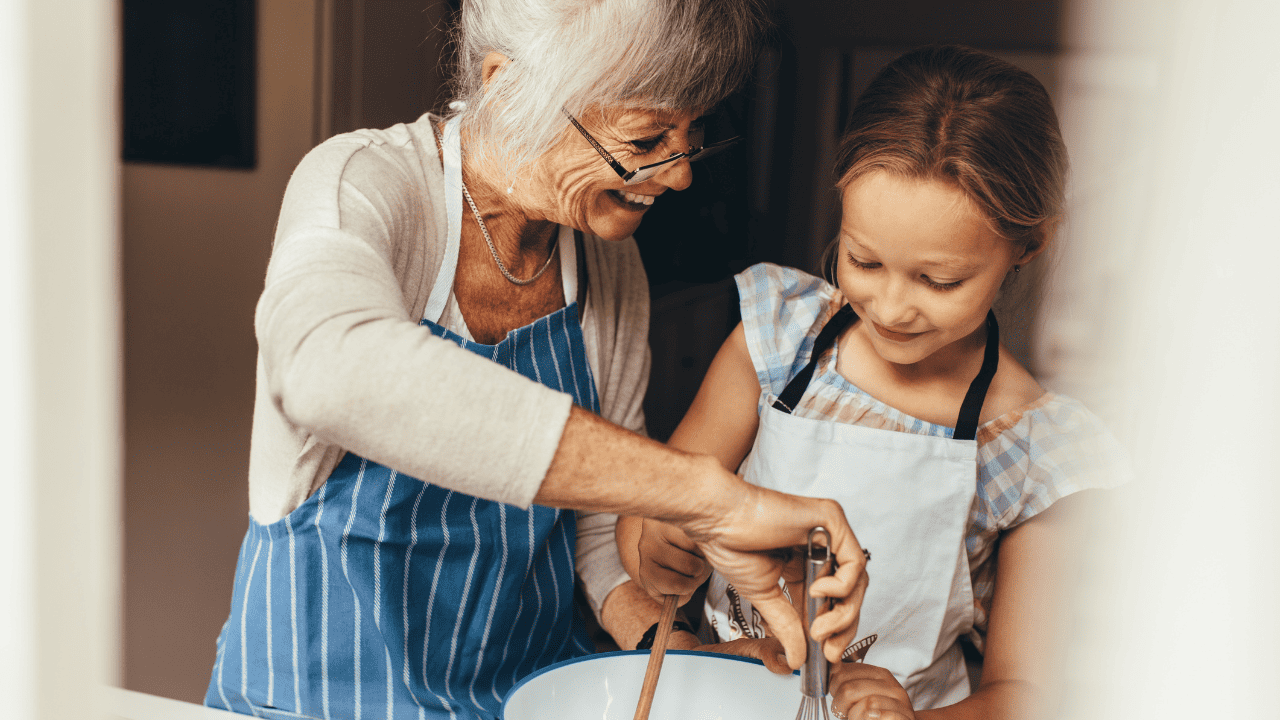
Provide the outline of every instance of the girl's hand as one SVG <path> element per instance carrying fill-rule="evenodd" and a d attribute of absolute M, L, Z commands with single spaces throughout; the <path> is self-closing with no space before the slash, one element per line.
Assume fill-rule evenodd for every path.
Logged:
<path fill-rule="evenodd" d="M 700 646 L 695 649 L 701 651 L 734 655 L 761 660 L 767 669 L 776 674 L 789 675 L 793 672 L 788 663 L 781 643 L 777 638 L 769 637 L 764 639 L 744 638 L 721 643 Z"/>
<path fill-rule="evenodd" d="M 709 577 L 711 569 L 694 542 L 679 528 L 656 520 L 644 519 L 637 547 L 639 559 L 639 576 L 637 580 L 643 589 L 659 601 L 666 595 L 679 595 L 679 605 L 687 603 L 696 589 Z"/>
<path fill-rule="evenodd" d="M 700 641 L 697 636 L 691 633 L 677 630 L 671 633 L 667 645 L 667 650 L 696 650 L 700 649 Z"/>
<path fill-rule="evenodd" d="M 916 716 L 910 698 L 900 684 L 888 670 L 863 663 L 842 663 L 830 665 L 829 687 L 832 698 L 831 707 L 834 717 L 852 720 L 915 720 Z"/>

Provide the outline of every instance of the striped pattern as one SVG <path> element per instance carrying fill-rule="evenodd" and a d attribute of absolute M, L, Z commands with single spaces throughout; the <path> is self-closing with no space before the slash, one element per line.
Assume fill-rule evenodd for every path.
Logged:
<path fill-rule="evenodd" d="M 263 718 L 495 718 L 505 694 L 519 679 L 547 665 L 591 652 L 590 643 L 573 609 L 575 514 L 536 505 L 527 511 L 421 482 L 349 452 L 319 491 L 281 521 L 265 526 L 250 520 L 237 569 L 231 615 L 220 636 L 206 704 Z M 515 331 L 496 347 L 471 342 L 433 323 L 423 322 L 432 332 L 548 386 L 571 394 L 579 404 L 598 413 L 598 397 L 587 363 L 575 304 Z"/>
<path fill-rule="evenodd" d="M 977 498 L 970 511 L 965 539 L 974 593 L 976 646 L 981 650 L 994 589 L 996 566 L 994 553 L 1000 532 L 1017 526 L 1067 495 L 1087 489 L 1116 487 L 1128 479 L 1128 467 L 1123 450 L 1102 422 L 1077 401 L 1051 392 L 978 428 Z M 817 333 L 844 302 L 837 288 L 819 278 L 794 269 L 758 263 L 736 277 L 747 344 L 762 389 L 760 409 L 767 395 L 779 395 L 790 379 L 808 362 Z M 821 359 L 808 389 L 794 410 L 793 415 L 921 435 L 952 437 L 953 428 L 930 423 L 898 411 L 857 388 L 836 371 L 836 351 Z"/>

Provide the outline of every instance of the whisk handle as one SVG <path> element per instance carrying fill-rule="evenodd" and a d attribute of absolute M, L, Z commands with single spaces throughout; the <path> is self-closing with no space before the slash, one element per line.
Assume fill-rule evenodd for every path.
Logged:
<path fill-rule="evenodd" d="M 809 595 L 809 590 L 817 579 L 832 574 L 833 566 L 830 550 L 830 537 L 825 528 L 816 527 L 809 533 L 805 564 L 806 630 L 809 623 L 828 609 L 828 600 L 824 598 L 814 598 Z M 802 671 L 802 691 L 807 697 L 824 698 L 828 690 L 828 664 L 819 644 L 807 635 L 807 652 L 805 664 Z M 814 544 L 814 539 L 819 536 L 826 542 L 820 545 Z"/>

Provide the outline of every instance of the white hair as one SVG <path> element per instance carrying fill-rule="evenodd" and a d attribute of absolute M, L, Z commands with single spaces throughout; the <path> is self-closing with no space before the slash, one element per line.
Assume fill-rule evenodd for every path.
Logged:
<path fill-rule="evenodd" d="M 457 56 L 450 116 L 458 116 L 470 143 L 466 153 L 502 163 L 510 176 L 548 150 L 569 126 L 561 108 L 580 116 L 587 109 L 635 108 L 680 112 L 711 108 L 742 85 L 752 70 L 765 24 L 762 0 L 463 0 L 461 18 L 454 36 Z M 485 84 L 482 80 L 482 63 L 489 52 L 498 52 L 511 60 Z"/>

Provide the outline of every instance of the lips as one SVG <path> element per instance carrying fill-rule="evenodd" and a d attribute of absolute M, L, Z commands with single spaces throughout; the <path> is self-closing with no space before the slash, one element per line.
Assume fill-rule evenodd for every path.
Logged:
<path fill-rule="evenodd" d="M 906 342 L 919 337 L 925 333 L 905 333 L 892 331 L 872 321 L 871 324 L 879 335 L 886 339 L 897 342 Z"/>

